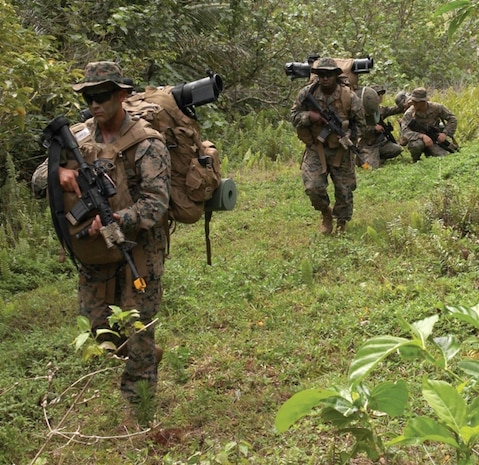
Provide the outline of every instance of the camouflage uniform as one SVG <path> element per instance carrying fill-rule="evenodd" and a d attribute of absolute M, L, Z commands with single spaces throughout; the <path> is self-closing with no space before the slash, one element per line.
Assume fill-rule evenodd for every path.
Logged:
<path fill-rule="evenodd" d="M 343 149 L 339 142 L 336 134 L 331 134 L 324 144 L 317 140 L 314 134 L 319 125 L 310 121 L 309 112 L 314 109 L 304 100 L 310 91 L 311 84 L 301 89 L 291 109 L 291 122 L 298 131 L 298 135 L 306 144 L 301 166 L 303 182 L 305 187 L 305 192 L 309 197 L 312 205 L 315 209 L 324 213 L 329 208 L 330 200 L 327 190 L 329 175 L 334 185 L 335 203 L 332 212 L 333 216 L 337 218 L 339 224 L 350 220 L 353 212 L 353 192 L 356 187 L 355 162 L 355 156 L 353 152 Z M 336 110 L 345 122 L 349 121 L 349 132 L 353 141 L 362 134 L 365 124 L 361 102 L 355 93 L 348 87 L 338 84 L 335 90 L 329 95 L 322 93 L 320 86 L 313 95 L 320 106 L 325 109 L 329 107 Z M 342 109 L 341 92 L 349 92 L 350 108 Z M 300 135 L 300 130 L 310 129 L 314 137 L 304 138 Z M 335 64 L 333 60 L 324 57 L 323 62 L 330 60 Z M 324 157 L 320 156 L 320 151 L 324 151 Z"/>
<path fill-rule="evenodd" d="M 163 218 L 168 211 L 171 169 L 169 152 L 161 140 L 152 138 L 143 140 L 128 150 L 134 151 L 134 169 L 126 169 L 128 186 L 117 186 L 117 190 L 128 188 L 133 201 L 132 205 L 116 212 L 121 218 L 122 229 L 125 234 L 132 231 L 136 232 L 136 249 L 143 250 L 146 287 L 144 294 L 137 292 L 133 287 L 133 280 L 129 266 L 123 263 L 113 263 L 102 265 L 91 265 L 79 264 L 80 270 L 78 292 L 79 314 L 88 317 L 94 329 L 110 328 L 107 318 L 111 314 L 110 305 L 116 305 L 124 310 L 135 309 L 139 311 L 141 322 L 147 325 L 151 323 L 155 315 L 159 311 L 162 294 L 161 277 L 163 270 L 166 241 Z M 150 325 L 147 330 L 139 332 L 129 338 L 127 345 L 127 358 L 121 381 L 121 390 L 124 397 L 133 403 L 137 400 L 136 391 L 136 383 L 144 379 L 149 385 L 153 394 L 156 388 L 157 378 L 158 354 L 154 339 L 154 325 Z M 44 191 L 47 183 L 47 160 L 37 168 L 32 178 L 33 190 L 38 197 Z M 85 123 L 94 140 L 99 144 L 103 142 L 101 132 L 94 118 Z M 120 137 L 131 122 L 131 117 L 126 113 L 120 131 Z M 125 341 L 115 339 L 117 346 Z"/>
<path fill-rule="evenodd" d="M 377 123 L 385 128 L 385 119 L 390 116 L 403 113 L 402 109 L 397 105 L 389 107 L 387 106 L 380 106 L 378 101 L 377 114 L 374 119 L 366 117 L 366 127 L 362 138 L 359 143 L 359 147 L 361 151 L 361 159 L 368 164 L 370 168 L 375 169 L 381 165 L 382 161 L 396 157 L 402 152 L 402 148 L 399 144 L 392 141 L 382 132 L 377 132 L 376 127 Z M 385 94 L 385 89 L 380 86 L 372 86 L 379 96 Z"/>
<path fill-rule="evenodd" d="M 439 130 L 448 136 L 453 137 L 457 128 L 457 118 L 451 111 L 441 104 L 428 101 L 426 90 L 422 88 L 414 90 L 410 98 L 412 102 L 422 101 L 427 102 L 426 112 L 421 112 L 416 110 L 413 105 L 405 112 L 401 122 L 401 137 L 407 145 L 412 157 L 413 162 L 418 161 L 423 153 L 427 157 L 431 156 L 436 157 L 448 155 L 448 151 L 435 143 L 432 147 L 426 147 L 424 142 L 421 138 L 421 133 L 416 132 L 409 128 L 410 122 L 414 119 L 423 127 L 433 126 L 438 130 L 441 123 L 445 124 L 444 128 Z"/>

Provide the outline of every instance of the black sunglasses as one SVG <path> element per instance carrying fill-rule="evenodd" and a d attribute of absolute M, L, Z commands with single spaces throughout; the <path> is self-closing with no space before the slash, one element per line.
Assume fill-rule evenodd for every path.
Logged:
<path fill-rule="evenodd" d="M 337 75 L 337 73 L 333 71 L 321 71 L 316 73 L 319 77 L 320 78 L 325 78 L 323 77 L 329 78 Z"/>
<path fill-rule="evenodd" d="M 119 90 L 120 89 L 116 89 L 108 91 L 94 94 L 90 94 L 84 93 L 82 94 L 85 101 L 88 105 L 91 105 L 94 100 L 97 104 L 101 104 L 106 102 L 110 100 L 113 94 Z"/>

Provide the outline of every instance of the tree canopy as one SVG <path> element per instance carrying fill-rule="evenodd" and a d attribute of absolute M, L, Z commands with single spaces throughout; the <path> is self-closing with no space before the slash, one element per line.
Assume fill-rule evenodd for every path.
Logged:
<path fill-rule="evenodd" d="M 39 144 L 42 129 L 52 117 L 63 114 L 76 121 L 82 104 L 71 90 L 71 84 L 81 78 L 82 69 L 87 62 L 107 59 L 118 61 L 137 86 L 174 84 L 201 79 L 209 68 L 223 77 L 225 89 L 217 105 L 219 119 L 235 120 L 252 111 L 273 110 L 276 116 L 284 116 L 296 91 L 305 82 L 291 81 L 284 72 L 284 63 L 303 60 L 312 52 L 339 58 L 374 57 L 374 69 L 362 78 L 363 84 L 382 83 L 392 90 L 423 84 L 431 88 L 458 87 L 477 82 L 477 45 L 473 3 L 465 0 L 454 2 L 452 7 L 442 0 L 360 0 L 311 1 L 257 0 L 205 1 L 177 0 L 110 0 L 99 2 L 92 0 L 0 0 L 0 49 L 2 53 L 0 68 L 0 163 L 4 166 L 7 155 L 12 157 L 21 176 L 29 173 L 42 154 Z M 469 27 L 458 27 L 466 21 Z M 456 25 L 452 35 L 451 24 Z"/>

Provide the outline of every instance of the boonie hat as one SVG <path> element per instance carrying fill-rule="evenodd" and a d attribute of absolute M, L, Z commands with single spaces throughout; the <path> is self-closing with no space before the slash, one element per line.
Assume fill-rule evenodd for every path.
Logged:
<path fill-rule="evenodd" d="M 311 72 L 316 73 L 320 71 L 334 71 L 337 75 L 342 74 L 342 69 L 338 65 L 334 59 L 328 57 L 324 57 L 315 61 L 311 67 Z"/>
<path fill-rule="evenodd" d="M 124 83 L 124 79 L 121 68 L 117 63 L 108 61 L 101 61 L 99 62 L 92 62 L 87 64 L 85 68 L 85 77 L 81 82 L 74 85 L 72 87 L 74 91 L 79 92 L 85 89 L 97 86 L 109 82 L 114 84 L 119 88 L 130 90 L 134 87 Z"/>
<path fill-rule="evenodd" d="M 427 92 L 425 88 L 421 87 L 422 88 L 417 88 L 413 90 L 412 94 L 409 97 L 411 101 L 416 102 L 424 101 L 428 101 Z"/>

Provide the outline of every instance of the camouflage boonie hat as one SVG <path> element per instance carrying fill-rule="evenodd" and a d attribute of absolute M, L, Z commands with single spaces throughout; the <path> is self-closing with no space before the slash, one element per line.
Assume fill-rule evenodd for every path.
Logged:
<path fill-rule="evenodd" d="M 332 71 L 336 72 L 337 75 L 342 74 L 343 70 L 339 67 L 334 59 L 327 57 L 323 57 L 313 63 L 311 70 L 312 73 L 317 73 L 320 71 Z"/>
<path fill-rule="evenodd" d="M 413 90 L 412 94 L 410 96 L 410 100 L 414 102 L 427 101 L 428 101 L 427 92 L 425 88 L 421 87 Z"/>
<path fill-rule="evenodd" d="M 93 87 L 110 82 L 116 85 L 117 87 L 129 90 L 133 88 L 131 85 L 125 84 L 121 68 L 117 63 L 108 61 L 103 61 L 97 62 L 88 63 L 85 68 L 85 77 L 81 82 L 74 85 L 72 87 L 74 91 L 79 92 L 87 88 Z"/>

